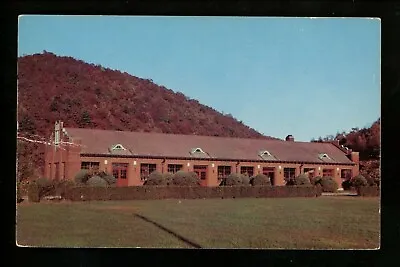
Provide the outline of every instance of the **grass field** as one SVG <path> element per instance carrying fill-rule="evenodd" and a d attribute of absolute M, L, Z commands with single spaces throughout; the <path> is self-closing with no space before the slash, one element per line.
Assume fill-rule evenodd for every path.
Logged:
<path fill-rule="evenodd" d="M 318 198 L 212 199 L 202 200 L 160 200 L 130 201 L 41 203 L 37 204 L 23 203 L 17 205 L 17 244 L 25 246 L 79 247 L 129 247 L 204 248 L 273 248 L 298 249 L 309 248 L 322 249 L 367 248 L 371 249 L 379 247 L 380 220 L 379 207 L 379 198 L 335 197 L 320 197 Z"/>

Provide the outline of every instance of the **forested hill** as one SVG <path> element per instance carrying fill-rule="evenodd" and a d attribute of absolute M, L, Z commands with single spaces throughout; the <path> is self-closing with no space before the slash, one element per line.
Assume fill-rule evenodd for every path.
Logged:
<path fill-rule="evenodd" d="M 99 65 L 89 64 L 71 57 L 63 57 L 44 51 L 43 53 L 25 56 L 18 58 L 18 111 L 19 133 L 42 139 L 49 136 L 56 120 L 62 120 L 65 126 L 73 127 L 134 131 L 172 133 L 233 137 L 274 139 L 273 137 L 265 136 L 239 121 L 229 114 L 225 115 L 208 106 L 200 104 L 197 100 L 189 98 L 183 94 L 154 83 L 152 80 L 140 78 L 115 70 L 105 68 Z M 19 142 L 19 163 L 23 165 L 27 161 L 31 161 L 34 166 L 43 166 L 43 147 L 37 144 L 28 144 Z"/>
<path fill-rule="evenodd" d="M 361 160 L 368 160 L 379 159 L 380 153 L 380 118 L 369 127 L 366 127 L 361 129 L 357 128 L 353 128 L 348 132 L 337 133 L 336 135 L 330 135 L 323 138 L 320 137 L 316 140 L 311 141 L 320 141 L 339 140 L 340 144 L 359 152 Z"/>

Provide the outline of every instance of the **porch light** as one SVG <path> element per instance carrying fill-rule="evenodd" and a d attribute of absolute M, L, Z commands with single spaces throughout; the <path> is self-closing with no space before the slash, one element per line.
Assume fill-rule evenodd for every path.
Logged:
<path fill-rule="evenodd" d="M 257 165 L 257 168 L 260 169 L 260 165 Z"/>
<path fill-rule="evenodd" d="M 213 162 L 211 166 L 214 168 L 215 166 L 215 164 Z"/>
<path fill-rule="evenodd" d="M 337 168 L 337 171 L 339 171 L 339 168 Z"/>
<path fill-rule="evenodd" d="M 318 170 L 321 170 L 321 167 L 318 167 Z"/>
<path fill-rule="evenodd" d="M 133 165 L 137 165 L 137 162 L 135 161 L 133 161 Z"/>
<path fill-rule="evenodd" d="M 187 164 L 188 168 L 190 165 L 189 161 Z"/>
<path fill-rule="evenodd" d="M 107 164 L 107 160 L 104 160 L 104 164 Z"/>
<path fill-rule="evenodd" d="M 280 165 L 279 167 L 280 171 L 282 168 Z"/>

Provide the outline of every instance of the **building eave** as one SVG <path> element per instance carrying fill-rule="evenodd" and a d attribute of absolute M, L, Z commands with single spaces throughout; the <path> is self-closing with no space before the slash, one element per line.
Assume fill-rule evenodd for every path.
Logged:
<path fill-rule="evenodd" d="M 338 162 L 318 162 L 296 161 L 270 160 L 264 160 L 246 159 L 224 158 L 201 158 L 185 157 L 163 156 L 136 155 L 119 155 L 107 154 L 85 153 L 80 153 L 81 157 L 105 157 L 110 158 L 108 157 L 121 158 L 135 158 L 158 159 L 182 160 L 191 160 L 208 161 L 212 160 L 217 161 L 225 161 L 248 162 L 271 163 L 294 164 L 301 164 L 324 165 L 337 165 L 354 166 L 357 164 L 353 162 L 348 163 Z"/>

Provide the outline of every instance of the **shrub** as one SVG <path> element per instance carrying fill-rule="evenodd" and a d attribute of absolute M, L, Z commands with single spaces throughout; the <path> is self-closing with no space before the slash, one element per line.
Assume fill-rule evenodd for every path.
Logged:
<path fill-rule="evenodd" d="M 19 181 L 17 184 L 16 193 L 16 199 L 17 203 L 19 203 L 23 201 L 21 190 L 21 186 Z"/>
<path fill-rule="evenodd" d="M 172 173 L 166 172 L 168 173 L 164 173 L 163 175 L 163 179 L 164 179 L 167 186 L 172 185 L 173 185 L 173 180 L 174 174 Z"/>
<path fill-rule="evenodd" d="M 367 182 L 368 185 L 371 186 L 375 186 L 375 179 L 369 176 L 366 176 L 365 178 Z"/>
<path fill-rule="evenodd" d="M 102 178 L 99 176 L 95 175 L 87 180 L 86 184 L 89 186 L 96 187 L 106 187 L 108 185 L 107 181 Z"/>
<path fill-rule="evenodd" d="M 289 179 L 284 179 L 286 180 L 286 184 L 284 185 L 288 186 L 292 186 L 296 185 L 296 181 L 295 178 L 287 178 Z"/>
<path fill-rule="evenodd" d="M 322 188 L 322 192 L 332 192 L 332 193 L 336 192 L 338 188 L 338 184 L 337 183 L 333 178 L 334 177 L 327 176 L 323 176 L 325 177 L 320 177 L 315 181 L 315 185 L 320 185 Z"/>
<path fill-rule="evenodd" d="M 251 185 L 254 186 L 269 186 L 271 185 L 270 178 L 267 176 L 263 174 L 257 174 L 257 175 L 252 177 L 250 180 Z"/>
<path fill-rule="evenodd" d="M 89 171 L 84 169 L 82 169 L 75 175 L 75 179 L 74 179 L 76 184 L 80 185 L 82 184 L 86 184 L 86 183 L 90 177 Z"/>
<path fill-rule="evenodd" d="M 35 184 L 37 185 L 39 193 L 39 198 L 41 198 L 52 193 L 54 193 L 55 186 L 55 182 L 43 177 L 34 181 Z"/>
<path fill-rule="evenodd" d="M 304 174 L 301 174 L 295 178 L 295 181 L 296 185 L 307 185 L 305 186 L 311 185 L 310 179 L 309 179 L 308 175 Z"/>
<path fill-rule="evenodd" d="M 242 185 L 243 181 L 242 179 L 242 175 L 237 173 L 232 173 L 227 176 L 228 177 L 223 178 L 221 184 L 219 185 L 226 186 L 235 186 Z"/>
<path fill-rule="evenodd" d="M 102 171 L 98 173 L 98 177 L 99 176 L 106 181 L 108 185 L 112 185 L 116 184 L 116 178 L 114 176 L 103 171 Z"/>
<path fill-rule="evenodd" d="M 44 177 L 42 177 L 40 178 L 35 180 L 36 184 L 41 187 L 47 187 L 52 185 L 52 181 Z"/>
<path fill-rule="evenodd" d="M 30 183 L 28 187 L 28 200 L 31 202 L 40 202 L 40 188 L 38 184 L 34 181 Z"/>
<path fill-rule="evenodd" d="M 352 186 L 351 180 L 349 179 L 342 182 L 342 188 L 345 190 L 350 190 Z"/>
<path fill-rule="evenodd" d="M 164 178 L 163 174 L 162 174 L 158 172 L 152 172 L 149 176 L 147 180 L 144 183 L 144 185 L 159 186 L 167 185 L 166 180 Z"/>
<path fill-rule="evenodd" d="M 242 181 L 242 185 L 245 186 L 249 186 L 250 184 L 250 182 L 251 178 L 249 176 L 245 175 L 241 175 Z"/>
<path fill-rule="evenodd" d="M 67 193 L 74 185 L 75 187 L 75 182 L 71 180 L 61 180 L 61 181 L 55 184 L 55 191 L 56 195 L 63 197 L 61 198 L 66 198 Z"/>
<path fill-rule="evenodd" d="M 315 177 L 311 177 L 310 179 L 310 183 L 315 186 L 319 184 L 320 184 L 320 183 L 322 179 L 322 178 L 321 176 L 317 176 Z"/>
<path fill-rule="evenodd" d="M 172 184 L 178 186 L 199 186 L 200 184 L 200 180 L 195 172 L 189 172 L 179 171 L 173 175 Z"/>
<path fill-rule="evenodd" d="M 368 184 L 368 182 L 365 177 L 361 175 L 356 175 L 358 176 L 353 177 L 351 180 L 352 187 L 353 186 L 357 188 L 363 186 L 367 186 Z"/>

